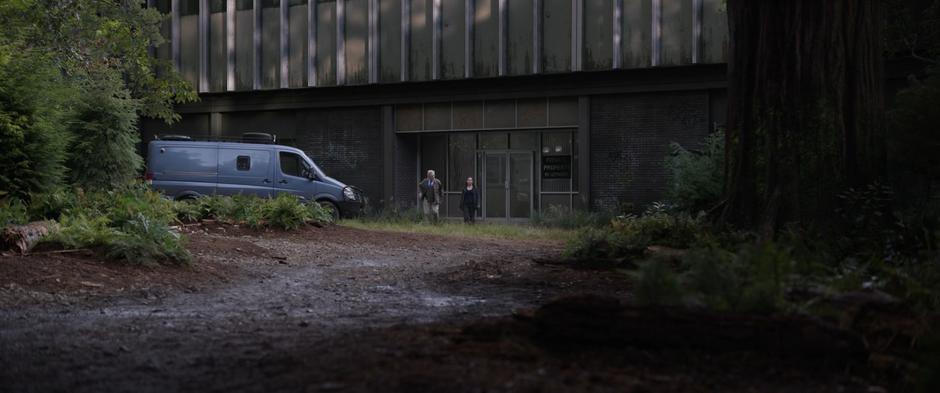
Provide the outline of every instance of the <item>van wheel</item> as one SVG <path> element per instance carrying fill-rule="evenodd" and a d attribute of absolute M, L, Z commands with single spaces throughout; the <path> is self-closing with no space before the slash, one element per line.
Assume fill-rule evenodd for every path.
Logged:
<path fill-rule="evenodd" d="M 339 210 L 337 205 L 330 201 L 325 200 L 317 202 L 320 204 L 321 208 L 322 207 L 329 213 L 332 223 L 337 223 L 340 217 Z"/>

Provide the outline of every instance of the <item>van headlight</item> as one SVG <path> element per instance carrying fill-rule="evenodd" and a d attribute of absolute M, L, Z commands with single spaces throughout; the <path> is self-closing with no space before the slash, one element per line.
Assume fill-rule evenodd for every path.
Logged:
<path fill-rule="evenodd" d="M 354 201 L 357 200 L 357 196 L 355 192 L 352 188 L 348 187 L 343 188 L 343 193 L 346 199 Z"/>

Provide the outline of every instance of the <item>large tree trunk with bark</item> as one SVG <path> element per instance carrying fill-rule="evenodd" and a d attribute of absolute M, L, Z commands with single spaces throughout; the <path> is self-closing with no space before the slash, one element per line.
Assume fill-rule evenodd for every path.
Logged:
<path fill-rule="evenodd" d="M 884 166 L 882 20 L 880 1 L 874 0 L 808 0 L 774 1 L 727 0 L 731 41 L 728 71 L 729 85 L 725 205 L 722 221 L 740 228 L 755 228 L 770 233 L 788 223 L 825 224 L 832 218 L 837 194 L 849 187 L 867 184 L 879 178 Z"/>

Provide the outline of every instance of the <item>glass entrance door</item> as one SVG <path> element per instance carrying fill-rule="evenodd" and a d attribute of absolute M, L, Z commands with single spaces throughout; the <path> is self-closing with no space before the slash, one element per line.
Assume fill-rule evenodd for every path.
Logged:
<path fill-rule="evenodd" d="M 484 151 L 483 156 L 483 214 L 485 218 L 507 219 L 512 218 L 530 218 L 533 204 L 533 159 L 532 152 L 526 151 Z"/>

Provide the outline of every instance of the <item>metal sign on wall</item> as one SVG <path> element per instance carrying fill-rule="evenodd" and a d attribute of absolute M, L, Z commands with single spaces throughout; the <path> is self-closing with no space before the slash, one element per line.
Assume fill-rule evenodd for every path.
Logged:
<path fill-rule="evenodd" d="M 559 156 L 542 156 L 542 179 L 567 179 L 571 178 L 571 155 L 561 155 Z"/>

